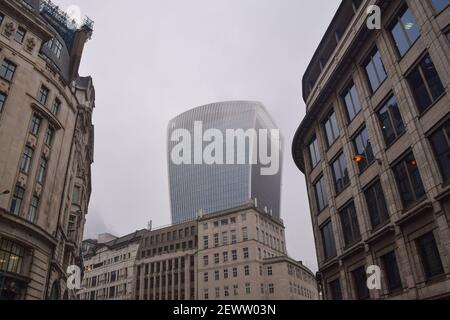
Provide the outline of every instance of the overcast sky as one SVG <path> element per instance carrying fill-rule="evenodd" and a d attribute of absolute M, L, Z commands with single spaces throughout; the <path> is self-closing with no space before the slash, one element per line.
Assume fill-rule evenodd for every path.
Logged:
<path fill-rule="evenodd" d="M 85 237 L 96 237 L 97 233 L 109 232 L 119 236 L 147 227 L 148 220 L 153 220 L 153 227 L 170 224 L 170 213 L 166 150 L 166 131 L 168 122 L 177 115 L 194 107 L 223 100 L 245 100 L 260 101 L 265 105 L 284 135 L 286 141 L 283 173 L 282 214 L 286 227 L 288 251 L 293 258 L 300 260 L 315 271 L 317 266 L 308 201 L 304 177 L 292 161 L 291 148 L 293 136 L 305 113 L 305 107 L 301 94 L 301 78 L 340 2 L 335 0 L 134 0 L 129 1 L 53 0 L 65 10 L 69 5 L 76 5 L 96 22 L 92 40 L 86 46 L 80 70 L 80 75 L 92 75 L 96 89 L 96 109 L 94 113 L 95 137 L 95 162 L 93 168 L 93 189 Z"/>

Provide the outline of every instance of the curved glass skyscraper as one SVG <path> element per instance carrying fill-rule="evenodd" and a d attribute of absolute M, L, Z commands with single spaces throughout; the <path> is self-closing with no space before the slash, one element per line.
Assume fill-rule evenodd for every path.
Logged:
<path fill-rule="evenodd" d="M 282 140 L 278 130 L 263 105 L 257 102 L 235 101 L 233 102 L 221 102 L 199 107 L 184 113 L 170 121 L 168 129 L 168 145 L 169 181 L 171 201 L 172 223 L 178 223 L 197 217 L 199 213 L 210 214 L 248 204 L 251 199 L 262 209 L 276 218 L 280 218 L 281 171 L 282 155 Z M 257 133 L 256 139 L 251 139 L 247 136 L 244 143 L 239 143 L 239 138 L 230 139 L 232 131 L 236 133 L 253 132 Z M 271 157 L 271 165 L 266 161 L 261 162 L 258 156 L 265 153 Z M 239 162 L 238 155 L 244 145 L 246 162 Z M 212 163 L 203 157 L 203 152 L 213 155 L 217 161 Z M 216 142 L 216 148 L 213 152 L 207 153 L 212 142 Z M 276 169 L 268 174 L 263 171 L 270 166 Z M 174 159 L 174 155 L 183 157 L 184 162 Z M 180 144 L 187 146 L 180 152 Z M 259 161 L 250 161 L 251 156 Z M 220 161 L 223 152 L 223 162 Z M 266 144 L 268 148 L 264 151 Z"/>

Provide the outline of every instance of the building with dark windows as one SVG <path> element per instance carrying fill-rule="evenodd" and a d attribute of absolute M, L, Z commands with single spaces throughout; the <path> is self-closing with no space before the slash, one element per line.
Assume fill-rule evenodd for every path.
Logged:
<path fill-rule="evenodd" d="M 68 299 L 74 298 L 75 293 L 67 288 L 67 266 L 74 265 L 82 266 L 81 253 L 81 243 L 91 190 L 91 165 L 93 161 L 93 134 L 92 115 L 95 104 L 95 93 L 91 77 L 79 77 L 78 70 L 85 43 L 92 35 L 92 22 L 87 20 L 81 26 L 69 28 L 67 16 L 49 1 L 31 0 L 2 0 L 0 6 L 0 298 L 9 300 Z"/>
<path fill-rule="evenodd" d="M 306 103 L 306 115 L 295 136 L 292 149 L 295 162 L 306 177 L 320 271 L 325 297 L 331 299 L 436 299 L 450 297 L 450 67 L 450 48 L 449 33 L 450 9 L 448 0 L 402 1 L 359 1 L 343 0 L 303 77 L 303 97 Z M 382 269 L 382 289 L 368 291 L 366 269 L 374 264 Z M 378 5 L 382 12 L 382 30 L 369 30 L 366 25 L 369 5 Z"/>
<path fill-rule="evenodd" d="M 268 143 L 269 149 L 273 140 L 278 138 L 271 135 L 271 130 L 277 129 L 263 105 L 257 102 L 236 101 L 217 103 L 199 107 L 184 113 L 170 121 L 168 131 L 168 149 L 169 177 L 172 217 L 172 223 L 178 223 L 198 217 L 199 213 L 208 214 L 245 205 L 251 199 L 257 199 L 257 205 L 275 217 L 280 218 L 280 210 L 282 147 L 281 136 L 277 142 L 279 150 L 270 150 L 271 154 L 279 153 L 279 170 L 273 174 L 265 175 L 260 172 L 265 167 L 260 160 L 255 164 L 250 161 L 250 155 L 256 156 L 255 149 L 259 144 L 259 139 L 255 139 L 250 143 L 249 134 L 244 139 L 236 138 L 232 140 L 234 144 L 231 148 L 234 154 L 227 152 L 229 145 L 226 145 L 227 130 L 242 130 L 247 134 L 251 130 L 257 131 L 268 129 Z M 200 139 L 200 150 L 209 144 L 203 141 L 203 133 L 210 129 L 217 129 L 223 136 L 223 156 L 222 163 L 207 164 L 202 157 L 203 149 L 198 157 L 195 143 Z M 173 158 L 173 152 L 182 140 L 191 142 L 191 146 L 187 161 L 180 164 L 175 162 Z M 245 149 L 244 162 L 240 162 L 239 154 L 244 154 L 241 149 Z"/>

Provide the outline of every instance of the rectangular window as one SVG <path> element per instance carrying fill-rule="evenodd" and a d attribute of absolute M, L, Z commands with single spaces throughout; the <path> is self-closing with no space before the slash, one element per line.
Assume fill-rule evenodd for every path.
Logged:
<path fill-rule="evenodd" d="M 25 38 L 26 32 L 26 30 L 22 27 L 18 27 L 16 31 L 14 39 L 15 39 L 15 41 L 21 44 L 22 44 Z"/>
<path fill-rule="evenodd" d="M 245 227 L 241 229 L 243 230 L 242 231 L 243 241 L 248 241 L 249 237 L 248 239 L 248 229 L 249 228 Z"/>
<path fill-rule="evenodd" d="M 405 132 L 405 126 L 399 110 L 396 98 L 393 95 L 384 106 L 378 112 L 378 117 L 382 130 L 385 142 L 388 147 L 392 145 L 395 140 Z"/>
<path fill-rule="evenodd" d="M 224 269 L 224 279 L 228 279 L 229 277 L 228 269 Z"/>
<path fill-rule="evenodd" d="M 209 274 L 210 273 L 206 272 L 204 274 L 204 282 L 208 282 L 209 280 Z"/>
<path fill-rule="evenodd" d="M 249 266 L 244 266 L 244 275 L 246 276 L 250 276 L 250 270 Z"/>
<path fill-rule="evenodd" d="M 274 284 L 270 284 L 268 285 L 269 291 L 268 289 L 269 293 L 270 294 L 274 294 L 275 293 L 274 290 Z"/>
<path fill-rule="evenodd" d="M 232 244 L 236 244 L 237 242 L 237 237 L 236 230 L 231 230 L 231 240 Z"/>
<path fill-rule="evenodd" d="M 346 107 L 347 116 L 350 123 L 357 115 L 358 115 L 361 110 L 361 105 L 360 101 L 356 87 L 354 83 L 351 83 L 348 88 L 344 91 L 342 95 L 342 99 Z"/>
<path fill-rule="evenodd" d="M 44 182 L 46 174 L 47 166 L 48 162 L 47 159 L 41 157 L 39 165 L 37 178 L 37 182 L 42 185 Z"/>
<path fill-rule="evenodd" d="M 11 207 L 10 212 L 15 215 L 19 216 L 21 211 L 21 208 L 25 191 L 22 187 L 16 186 L 15 191 L 12 198 Z"/>
<path fill-rule="evenodd" d="M 247 295 L 250 295 L 251 293 L 251 285 L 250 283 L 246 283 L 245 286 L 245 290 Z"/>
<path fill-rule="evenodd" d="M 372 92 L 375 92 L 378 88 L 383 82 L 387 76 L 381 56 L 381 55 L 377 48 L 376 48 L 366 62 L 364 68 L 365 66 L 366 75 L 369 81 L 371 88 Z"/>
<path fill-rule="evenodd" d="M 219 247 L 219 234 L 214 234 L 214 245 L 215 247 Z"/>
<path fill-rule="evenodd" d="M 361 236 L 360 231 L 357 215 L 354 203 L 352 203 L 346 207 L 339 212 L 340 217 L 346 246 L 349 246 L 360 240 Z"/>
<path fill-rule="evenodd" d="M 8 60 L 4 60 L 1 66 L 0 67 L 0 77 L 9 82 L 13 79 L 17 66 Z"/>
<path fill-rule="evenodd" d="M 5 104 L 6 103 L 7 95 L 1 92 L 0 93 L 0 113 L 2 112 Z"/>
<path fill-rule="evenodd" d="M 41 86 L 39 93 L 38 100 L 42 105 L 46 105 L 48 99 L 49 93 L 50 92 L 48 88 L 44 86 Z"/>
<path fill-rule="evenodd" d="M 223 252 L 223 261 L 224 263 L 228 262 L 228 252 Z"/>
<path fill-rule="evenodd" d="M 210 290 L 206 289 L 204 291 L 204 300 L 209 300 L 209 291 Z"/>
<path fill-rule="evenodd" d="M 203 245 L 204 249 L 208 249 L 209 243 L 209 238 L 208 236 L 204 236 Z"/>
<path fill-rule="evenodd" d="M 238 277 L 238 271 L 236 267 L 233 267 L 233 277 L 236 278 Z"/>
<path fill-rule="evenodd" d="M 450 0 L 432 0 L 433 8 L 434 6 L 435 11 L 439 13 L 440 12 L 444 10 L 450 4 Z"/>
<path fill-rule="evenodd" d="M 81 194 L 81 187 L 79 186 L 75 186 L 73 190 L 72 197 L 72 204 L 78 205 L 80 204 Z"/>
<path fill-rule="evenodd" d="M 223 232 L 222 235 L 222 243 L 224 246 L 228 245 L 228 232 Z"/>
<path fill-rule="evenodd" d="M 18 274 L 20 274 L 22 270 L 22 267 L 25 250 L 24 248 L 10 241 L 5 239 L 0 239 L 0 271 L 4 272 L 8 272 Z"/>
<path fill-rule="evenodd" d="M 393 169 L 398 187 L 404 207 L 408 208 L 416 202 L 420 200 L 425 194 L 424 188 L 420 173 L 418 167 L 417 162 L 414 157 L 413 153 L 410 153 L 397 164 Z"/>
<path fill-rule="evenodd" d="M 235 261 L 237 260 L 237 252 L 238 251 L 234 250 L 232 252 L 232 260 Z"/>
<path fill-rule="evenodd" d="M 220 279 L 220 274 L 218 270 L 217 270 L 214 272 L 215 276 L 215 281 L 219 281 Z"/>
<path fill-rule="evenodd" d="M 450 120 L 447 120 L 445 124 L 437 131 L 430 136 L 430 141 L 437 161 L 439 165 L 440 171 L 443 177 L 444 182 L 446 183 L 450 182 Z"/>
<path fill-rule="evenodd" d="M 411 11 L 408 7 L 405 7 L 395 18 L 390 27 L 388 28 L 394 40 L 397 47 L 399 53 L 402 58 L 409 49 L 419 37 L 420 35 L 419 29 L 415 19 Z"/>
<path fill-rule="evenodd" d="M 341 153 L 339 157 L 332 163 L 333 173 L 334 180 L 335 184 L 336 193 L 338 194 L 342 192 L 350 183 L 350 181 L 347 164 L 344 153 Z"/>
<path fill-rule="evenodd" d="M 249 249 L 247 248 L 243 248 L 243 255 L 244 259 L 249 259 Z"/>
<path fill-rule="evenodd" d="M 204 266 L 208 266 L 209 262 L 209 260 L 208 256 L 204 256 L 203 258 L 204 264 Z"/>
<path fill-rule="evenodd" d="M 220 256 L 217 252 L 215 255 L 214 253 L 214 262 L 215 264 L 219 264 L 220 262 Z"/>
<path fill-rule="evenodd" d="M 36 136 L 40 133 L 39 132 L 42 120 L 41 118 L 34 114 L 33 115 L 31 121 L 30 133 Z"/>
<path fill-rule="evenodd" d="M 37 214 L 39 205 L 39 199 L 37 196 L 33 196 L 31 200 L 30 206 L 28 214 L 28 221 L 35 223 L 37 218 Z"/>
<path fill-rule="evenodd" d="M 272 276 L 273 274 L 273 270 L 272 266 L 268 266 L 267 269 L 267 274 L 268 276 Z"/>
<path fill-rule="evenodd" d="M 427 108 L 431 106 L 445 91 L 441 81 L 433 63 L 429 55 L 427 55 L 411 73 L 407 77 L 411 90 L 414 96 L 417 107 L 420 113 L 425 112 Z"/>
<path fill-rule="evenodd" d="M 352 274 L 354 282 L 356 298 L 359 300 L 366 300 L 370 299 L 370 294 L 367 285 L 367 277 L 365 267 L 362 267 L 352 272 Z"/>
<path fill-rule="evenodd" d="M 374 229 L 382 225 L 389 220 L 389 215 L 384 195 L 380 181 L 378 181 L 365 191 L 365 196 L 372 226 Z"/>
<path fill-rule="evenodd" d="M 323 175 L 314 186 L 315 191 L 316 199 L 317 204 L 319 213 L 323 211 L 329 204 L 328 199 L 328 195 L 325 183 L 325 179 Z"/>
<path fill-rule="evenodd" d="M 44 140 L 44 143 L 48 146 L 52 146 L 53 139 L 54 135 L 54 129 L 50 127 L 47 130 Z"/>
<path fill-rule="evenodd" d="M 61 107 L 61 101 L 57 99 L 55 99 L 52 107 L 52 113 L 56 116 L 58 115 Z"/>
<path fill-rule="evenodd" d="M 400 274 L 398 267 L 395 251 L 393 251 L 381 257 L 381 260 L 383 264 L 384 270 L 386 277 L 387 285 L 388 283 L 389 292 L 393 292 L 398 289 L 402 288 L 402 284 Z"/>
<path fill-rule="evenodd" d="M 360 173 L 363 173 L 375 160 L 367 128 L 365 126 L 353 140 L 353 144 L 356 151 L 355 161 L 357 161 Z"/>
<path fill-rule="evenodd" d="M 327 139 L 328 147 L 332 146 L 337 139 L 339 138 L 340 134 L 339 127 L 337 121 L 335 112 L 333 111 L 327 118 L 324 123 L 323 125 L 326 133 Z"/>
<path fill-rule="evenodd" d="M 322 239 L 324 252 L 325 260 L 327 260 L 336 256 L 337 252 L 336 253 L 336 248 L 333 229 L 331 221 L 321 228 Z"/>
<path fill-rule="evenodd" d="M 33 155 L 34 151 L 31 147 L 27 146 L 26 146 L 23 154 L 21 163 L 20 168 L 20 169 L 23 173 L 28 174 L 30 168 L 31 162 Z"/>
<path fill-rule="evenodd" d="M 341 287 L 339 279 L 337 279 L 329 283 L 330 295 L 331 300 L 339 301 L 342 300 L 342 294 Z"/>
<path fill-rule="evenodd" d="M 444 271 L 440 255 L 433 233 L 430 233 L 424 236 L 423 236 L 417 240 L 417 244 L 422 264 L 425 274 L 426 278 L 429 279 L 444 273 Z"/>
<path fill-rule="evenodd" d="M 318 142 L 316 137 L 315 136 L 312 140 L 312 141 L 309 146 L 310 159 L 311 163 L 311 167 L 314 168 L 317 166 L 321 159 Z"/>

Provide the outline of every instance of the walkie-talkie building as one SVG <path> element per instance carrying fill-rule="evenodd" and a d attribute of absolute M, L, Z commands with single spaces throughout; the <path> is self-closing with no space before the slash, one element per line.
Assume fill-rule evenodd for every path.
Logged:
<path fill-rule="evenodd" d="M 248 204 L 252 200 L 262 209 L 276 218 L 280 218 L 281 167 L 282 159 L 282 143 L 276 127 L 263 105 L 257 102 L 236 101 L 216 103 L 199 107 L 184 113 L 170 121 L 168 131 L 168 147 L 169 177 L 172 217 L 172 223 L 177 223 L 198 217 L 199 213 L 208 214 L 237 207 Z M 203 151 L 207 150 L 212 141 L 219 143 L 221 151 L 217 150 L 212 154 L 218 159 L 223 150 L 223 163 L 217 162 L 210 164 L 202 158 L 200 164 L 198 150 Z M 188 143 L 189 150 L 185 149 L 183 153 L 190 152 L 182 155 L 186 161 L 179 163 L 173 159 L 175 149 L 183 142 Z M 257 139 L 246 139 L 244 144 L 240 143 L 237 137 L 230 139 L 232 133 L 248 133 L 252 131 L 258 133 Z M 262 162 L 256 155 L 264 151 L 265 145 L 269 146 L 266 154 L 271 157 L 272 163 Z M 246 158 L 245 165 L 238 161 L 238 154 L 244 151 L 239 146 L 244 146 Z M 216 139 L 208 139 L 208 132 L 216 133 Z M 276 169 L 268 174 L 263 171 L 271 166 Z M 260 135 L 262 131 L 268 133 L 266 138 Z M 249 161 L 252 155 L 259 161 Z M 221 133 L 223 138 L 221 142 L 217 140 Z"/>

